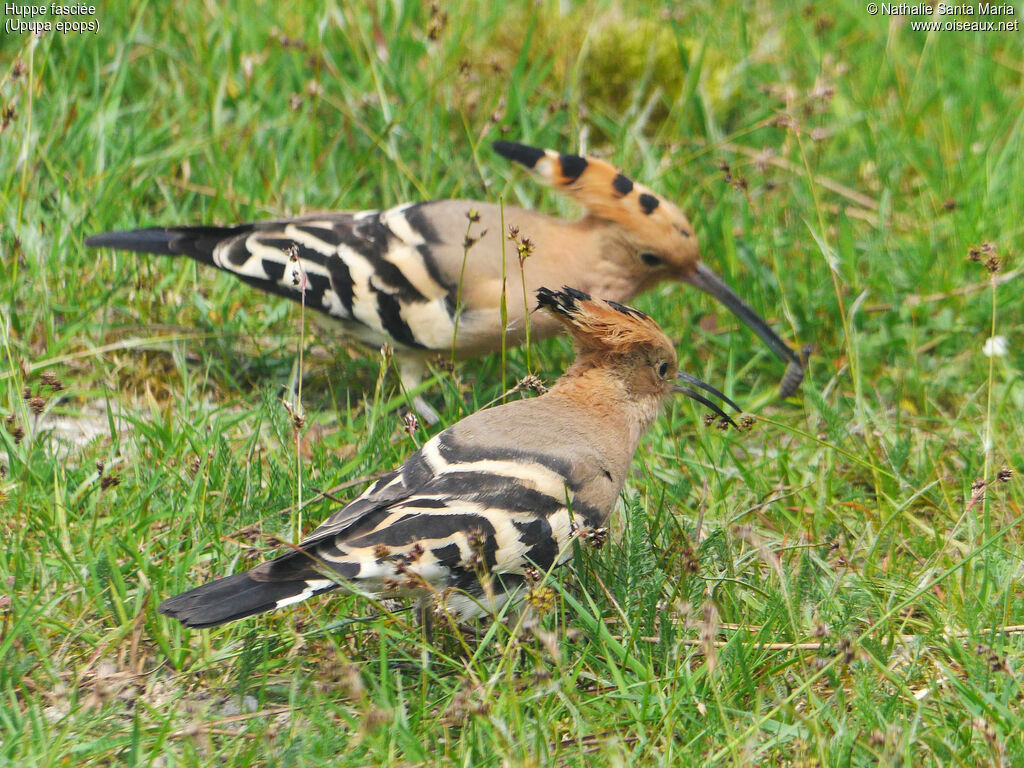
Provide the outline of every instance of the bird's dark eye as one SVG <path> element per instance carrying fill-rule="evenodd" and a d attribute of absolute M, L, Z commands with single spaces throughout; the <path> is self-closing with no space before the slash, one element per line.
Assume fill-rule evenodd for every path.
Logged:
<path fill-rule="evenodd" d="M 642 261 L 647 265 L 651 267 L 656 267 L 662 265 L 662 259 L 656 255 L 651 253 L 642 253 L 641 256 Z"/>
<path fill-rule="evenodd" d="M 664 362 L 659 363 L 656 370 L 658 374 L 661 378 L 666 378 L 668 372 L 669 366 L 668 362 L 662 361 Z"/>

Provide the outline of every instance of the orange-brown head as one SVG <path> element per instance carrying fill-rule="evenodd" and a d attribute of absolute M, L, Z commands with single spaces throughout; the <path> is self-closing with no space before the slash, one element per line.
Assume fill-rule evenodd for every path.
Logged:
<path fill-rule="evenodd" d="M 645 286 L 667 279 L 686 280 L 695 270 L 700 258 L 698 243 L 692 226 L 683 212 L 674 204 L 626 176 L 609 163 L 594 157 L 566 154 L 506 141 L 495 141 L 494 148 L 498 153 L 527 167 L 548 185 L 575 200 L 585 207 L 589 217 L 616 225 L 615 236 L 634 262 L 626 266 L 637 273 Z"/>
<path fill-rule="evenodd" d="M 578 379 L 596 373 L 601 380 L 615 382 L 619 393 L 637 410 L 637 419 L 646 428 L 664 401 L 672 392 L 681 392 L 705 404 L 721 417 L 732 423 L 731 419 L 719 407 L 691 389 L 675 383 L 680 379 L 720 398 L 738 411 L 738 406 L 716 389 L 693 376 L 677 370 L 677 356 L 672 343 L 651 318 L 638 310 L 612 301 L 594 298 L 584 292 L 565 286 L 559 292 L 544 287 L 537 290 L 538 308 L 543 308 L 563 324 L 574 338 L 577 358 L 560 381 Z"/>
<path fill-rule="evenodd" d="M 627 274 L 636 294 L 663 280 L 677 280 L 690 283 L 716 298 L 754 331 L 788 366 L 785 379 L 793 390 L 802 379 L 804 362 L 775 332 L 767 322 L 701 261 L 696 236 L 688 219 L 677 206 L 619 172 L 616 168 L 600 159 L 556 152 L 507 141 L 496 141 L 493 146 L 498 153 L 527 167 L 548 184 L 576 200 L 588 210 L 583 224 L 598 222 L 606 224 L 608 253 L 617 255 L 617 267 Z"/>

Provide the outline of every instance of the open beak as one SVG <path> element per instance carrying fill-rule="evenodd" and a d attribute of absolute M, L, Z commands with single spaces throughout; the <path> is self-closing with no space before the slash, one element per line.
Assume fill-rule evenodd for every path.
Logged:
<path fill-rule="evenodd" d="M 703 262 L 698 262 L 696 270 L 683 278 L 689 283 L 711 295 L 724 305 L 757 334 L 772 351 L 784 362 L 788 364 L 780 389 L 780 396 L 784 397 L 794 392 L 802 380 L 804 373 L 804 364 L 799 355 L 786 344 L 762 318 L 710 269 Z"/>
<path fill-rule="evenodd" d="M 711 409 L 714 413 L 734 427 L 738 427 L 731 417 L 726 414 L 719 405 L 700 394 L 689 386 L 673 385 L 673 392 L 684 394 Z M 676 378 L 713 395 L 719 398 L 738 412 L 743 410 L 729 398 L 718 390 L 702 380 L 683 371 L 678 371 Z"/>

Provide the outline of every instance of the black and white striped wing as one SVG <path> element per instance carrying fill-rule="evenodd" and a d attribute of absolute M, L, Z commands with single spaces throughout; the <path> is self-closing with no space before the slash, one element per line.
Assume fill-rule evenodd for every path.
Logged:
<path fill-rule="evenodd" d="M 298 300 L 305 280 L 305 304 L 343 322 L 360 341 L 374 346 L 385 342 L 410 348 L 449 349 L 454 332 L 455 290 L 436 268 L 428 248 L 437 236 L 419 204 L 408 204 L 384 211 L 315 215 L 289 221 L 257 223 L 253 228 L 222 241 L 212 250 L 212 263 L 261 288 Z M 301 272 L 290 259 L 292 252 L 298 255 Z"/>
<path fill-rule="evenodd" d="M 464 619 L 500 606 L 508 592 L 523 582 L 528 569 L 547 570 L 571 557 L 571 540 L 577 528 L 596 525 L 604 516 L 581 501 L 569 460 L 545 453 L 459 443 L 456 426 L 434 437 L 395 471 L 375 482 L 361 495 L 329 518 L 294 550 L 250 570 L 206 584 L 165 600 L 159 611 L 194 627 L 210 626 L 289 605 L 342 586 L 366 594 L 383 596 L 413 592 L 459 590 L 448 597 L 448 606 Z M 488 607 L 481 598 L 489 593 L 496 601 Z M 489 578 L 489 592 L 480 580 Z"/>
<path fill-rule="evenodd" d="M 358 340 L 375 347 L 384 342 L 411 349 L 449 349 L 453 340 L 458 288 L 438 267 L 432 248 L 445 248 L 441 235 L 431 222 L 430 208 L 438 203 L 405 204 L 385 211 L 317 214 L 286 220 L 256 222 L 229 227 L 201 226 L 164 227 L 97 234 L 86 238 L 85 245 L 168 255 L 186 255 L 202 263 L 218 267 L 263 290 L 300 301 L 304 285 L 306 305 L 339 320 Z"/>
<path fill-rule="evenodd" d="M 407 461 L 399 471 L 377 481 L 374 485 L 317 529 L 300 546 L 342 578 L 367 591 L 378 594 L 402 585 L 413 588 L 418 579 L 439 590 L 449 586 L 480 594 L 479 574 L 493 574 L 506 587 L 514 585 L 529 567 L 544 571 L 570 557 L 573 531 L 590 523 L 594 514 L 574 502 L 574 492 L 565 460 L 539 453 L 508 451 L 490 455 L 477 447 L 460 446 L 450 430 L 437 435 Z M 272 562 L 263 567 L 272 578 L 284 575 Z M 332 587 L 331 579 L 309 585 L 313 591 Z"/>

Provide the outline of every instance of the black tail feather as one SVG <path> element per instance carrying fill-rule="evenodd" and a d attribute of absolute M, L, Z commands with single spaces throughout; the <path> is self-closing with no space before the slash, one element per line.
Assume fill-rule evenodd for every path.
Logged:
<path fill-rule="evenodd" d="M 310 588 L 305 580 L 287 581 L 258 581 L 252 578 L 249 572 L 243 572 L 205 584 L 164 600 L 158 607 L 158 612 L 177 619 L 186 626 L 199 628 L 214 626 L 272 610 L 288 599 L 296 597 Z M 329 591 L 332 586 L 318 591 Z"/>
<path fill-rule="evenodd" d="M 162 255 L 185 255 L 206 264 L 212 264 L 213 249 L 224 240 L 252 229 L 252 225 L 241 225 L 234 227 L 194 226 L 166 228 L 158 227 L 126 231 L 107 232 L 87 237 L 84 244 L 88 247 L 101 248 L 101 247 Z"/>

